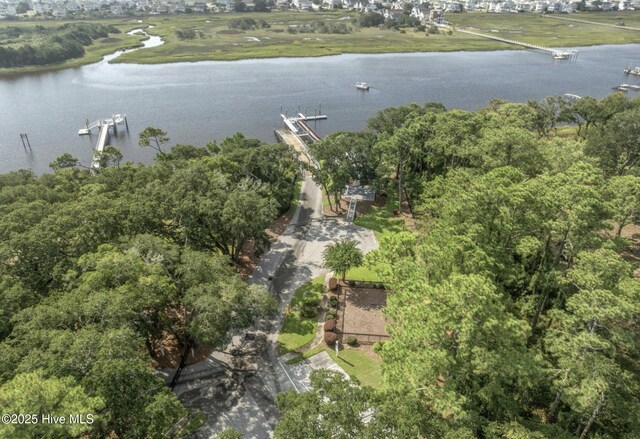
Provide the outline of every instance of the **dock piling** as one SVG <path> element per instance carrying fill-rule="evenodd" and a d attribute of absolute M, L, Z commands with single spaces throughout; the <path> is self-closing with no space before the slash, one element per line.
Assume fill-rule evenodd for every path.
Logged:
<path fill-rule="evenodd" d="M 28 137 L 27 133 L 20 133 L 21 140 L 24 150 L 26 151 L 27 149 L 32 150 Z M 26 140 L 26 145 L 25 143 Z"/>

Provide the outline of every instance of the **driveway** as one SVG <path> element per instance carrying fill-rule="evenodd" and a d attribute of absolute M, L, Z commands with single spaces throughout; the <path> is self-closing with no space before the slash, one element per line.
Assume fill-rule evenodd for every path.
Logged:
<path fill-rule="evenodd" d="M 194 433 L 193 438 L 215 438 L 216 434 L 228 428 L 234 428 L 243 433 L 245 438 L 264 439 L 271 437 L 279 415 L 275 402 L 276 393 L 292 389 L 304 391 L 304 383 L 315 362 L 327 361 L 321 357 L 310 362 L 304 362 L 291 370 L 277 359 L 276 342 L 284 317 L 284 310 L 296 289 L 305 283 L 327 272 L 322 266 L 322 252 L 327 245 L 345 239 L 354 239 L 362 251 L 367 252 L 378 246 L 372 231 L 340 220 L 324 219 L 322 213 L 322 194 L 320 188 L 308 177 L 303 181 L 298 209 L 290 225 L 261 260 L 249 279 L 250 283 L 267 285 L 280 304 L 279 312 L 270 319 L 263 319 L 252 328 L 235 336 L 224 353 L 215 352 L 203 362 L 184 368 L 178 385 L 173 389 L 185 406 L 201 409 L 208 417 L 204 426 Z"/>

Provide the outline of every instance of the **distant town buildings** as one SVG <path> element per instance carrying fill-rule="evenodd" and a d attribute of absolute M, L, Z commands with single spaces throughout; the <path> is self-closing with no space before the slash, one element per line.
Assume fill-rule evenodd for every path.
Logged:
<path fill-rule="evenodd" d="M 432 0 L 388 1 L 378 2 L 370 0 L 268 0 L 269 7 L 274 10 L 294 10 L 305 11 L 323 9 L 340 9 L 351 10 L 363 13 L 375 13 L 383 15 L 387 21 L 396 21 L 407 14 L 426 23 L 441 20 L 443 13 L 459 13 L 469 11 L 492 13 L 572 13 L 578 11 L 596 11 L 633 10 L 640 9 L 640 0 L 443 0 Z M 115 16 L 193 13 L 223 13 L 238 10 L 237 3 L 242 2 L 242 11 L 250 11 L 255 9 L 255 0 L 220 0 L 216 2 L 201 0 L 0 0 L 0 18 L 10 19 L 23 16 L 47 16 L 60 18 L 78 16 Z"/>

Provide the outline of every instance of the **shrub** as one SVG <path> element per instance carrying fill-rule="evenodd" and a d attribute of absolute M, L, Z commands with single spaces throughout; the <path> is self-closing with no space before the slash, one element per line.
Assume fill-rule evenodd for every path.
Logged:
<path fill-rule="evenodd" d="M 348 338 L 347 336 L 346 343 L 349 344 L 351 346 L 355 346 L 358 342 L 357 338 L 353 336 L 349 336 Z"/>
<path fill-rule="evenodd" d="M 384 342 L 377 342 L 373 344 L 373 351 L 377 353 L 380 353 L 384 345 Z"/>
<path fill-rule="evenodd" d="M 312 318 L 316 316 L 317 314 L 317 309 L 314 307 L 306 307 L 306 306 L 302 308 L 301 312 L 301 316 L 305 318 Z"/>
<path fill-rule="evenodd" d="M 324 323 L 324 328 L 325 332 L 328 331 L 329 331 L 333 332 L 335 329 L 335 320 L 331 319 L 333 320 L 329 320 Z"/>
<path fill-rule="evenodd" d="M 335 316 L 333 315 L 326 315 L 325 317 L 325 321 L 330 321 L 335 319 Z"/>
<path fill-rule="evenodd" d="M 194 39 L 196 36 L 196 32 L 192 29 L 177 29 L 175 32 L 176 36 L 181 40 L 185 40 Z"/>
<path fill-rule="evenodd" d="M 333 297 L 330 297 L 329 301 L 332 308 L 337 308 L 338 304 L 338 298 L 335 296 L 331 296 Z"/>
<path fill-rule="evenodd" d="M 312 296 L 307 296 L 302 299 L 301 303 L 302 307 L 301 311 L 301 315 L 306 318 L 311 318 L 316 316 L 319 302 L 318 299 Z"/>
<path fill-rule="evenodd" d="M 326 314 L 329 315 L 331 315 L 335 317 L 337 314 L 337 313 L 336 309 L 332 309 L 334 308 L 330 309 L 329 309 Z"/>
<path fill-rule="evenodd" d="M 332 347 L 334 346 L 337 339 L 337 335 L 333 332 L 325 332 L 324 336 L 324 340 L 327 345 Z"/>

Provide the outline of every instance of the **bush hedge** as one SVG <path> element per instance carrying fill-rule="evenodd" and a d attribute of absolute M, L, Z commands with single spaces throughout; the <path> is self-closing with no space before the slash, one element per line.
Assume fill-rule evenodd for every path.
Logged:
<path fill-rule="evenodd" d="M 333 332 L 325 332 L 324 336 L 324 340 L 327 345 L 332 347 L 335 346 L 335 343 L 337 339 L 337 335 Z"/>
<path fill-rule="evenodd" d="M 327 321 L 324 324 L 324 328 L 325 332 L 328 331 L 329 331 L 333 332 L 335 329 L 335 320 L 332 319 Z"/>

